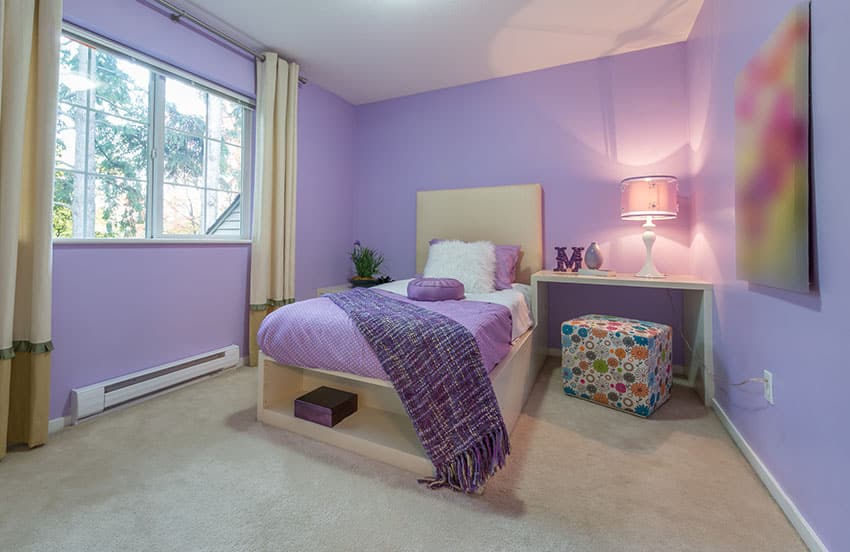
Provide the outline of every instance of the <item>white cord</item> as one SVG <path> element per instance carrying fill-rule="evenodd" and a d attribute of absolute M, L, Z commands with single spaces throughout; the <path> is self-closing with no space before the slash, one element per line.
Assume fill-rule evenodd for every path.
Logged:
<path fill-rule="evenodd" d="M 727 385 L 734 386 L 740 386 L 752 383 L 762 383 L 762 384 L 766 383 L 766 379 L 762 377 L 753 377 L 755 378 L 750 378 L 741 382 L 735 383 L 730 383 Z"/>
<path fill-rule="evenodd" d="M 759 383 L 764 384 L 768 381 L 763 377 L 754 377 L 735 383 L 726 383 L 730 386 L 741 386 L 754 383 Z M 686 347 L 693 357 L 694 353 L 694 350 L 685 335 L 681 325 L 679 325 L 679 334 Z M 673 300 L 672 292 L 670 289 L 666 289 L 674 319 L 682 320 L 677 315 L 674 301 Z M 699 368 L 703 368 L 705 366 L 700 362 Z"/>
<path fill-rule="evenodd" d="M 674 320 L 681 320 L 682 318 L 677 316 L 675 305 L 673 298 L 671 289 L 666 289 L 667 296 L 670 302 L 671 310 Z M 694 350 L 685 335 L 681 324 L 678 324 L 679 334 L 686 347 L 693 357 Z M 702 368 L 702 365 L 699 366 Z"/>

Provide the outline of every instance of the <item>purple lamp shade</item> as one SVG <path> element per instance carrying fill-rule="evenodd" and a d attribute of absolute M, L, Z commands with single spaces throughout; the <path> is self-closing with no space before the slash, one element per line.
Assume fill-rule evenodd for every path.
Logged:
<path fill-rule="evenodd" d="M 661 220 L 676 219 L 679 210 L 678 195 L 678 179 L 671 176 L 646 176 L 626 179 L 621 182 L 621 219 L 629 221 L 642 221 L 650 217 L 654 220 Z"/>

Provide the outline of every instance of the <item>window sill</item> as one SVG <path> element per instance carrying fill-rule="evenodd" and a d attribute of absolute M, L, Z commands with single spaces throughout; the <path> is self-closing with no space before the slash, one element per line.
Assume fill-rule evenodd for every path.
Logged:
<path fill-rule="evenodd" d="M 53 238 L 53 245 L 95 245 L 99 246 L 130 245 L 138 245 L 142 246 L 149 245 L 192 245 L 205 246 L 226 245 L 246 245 L 251 244 L 251 239 L 202 239 L 180 238 L 160 238 L 132 239 L 98 238 L 81 239 L 73 238 Z"/>

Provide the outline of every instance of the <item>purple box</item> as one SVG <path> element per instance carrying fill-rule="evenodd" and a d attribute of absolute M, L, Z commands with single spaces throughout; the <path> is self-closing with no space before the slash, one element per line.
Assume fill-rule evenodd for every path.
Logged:
<path fill-rule="evenodd" d="M 303 419 L 329 427 L 333 427 L 345 418 L 357 411 L 357 394 L 322 386 L 294 400 L 294 416 Z"/>

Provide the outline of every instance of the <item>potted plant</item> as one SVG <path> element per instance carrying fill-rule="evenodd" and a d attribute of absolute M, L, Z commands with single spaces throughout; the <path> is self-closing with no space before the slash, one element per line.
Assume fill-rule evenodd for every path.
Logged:
<path fill-rule="evenodd" d="M 373 249 L 368 247 L 363 247 L 359 240 L 354 242 L 354 246 L 350 254 L 355 270 L 355 275 L 350 281 L 354 287 L 371 287 L 389 279 L 376 277 L 383 260 L 383 256 Z"/>

